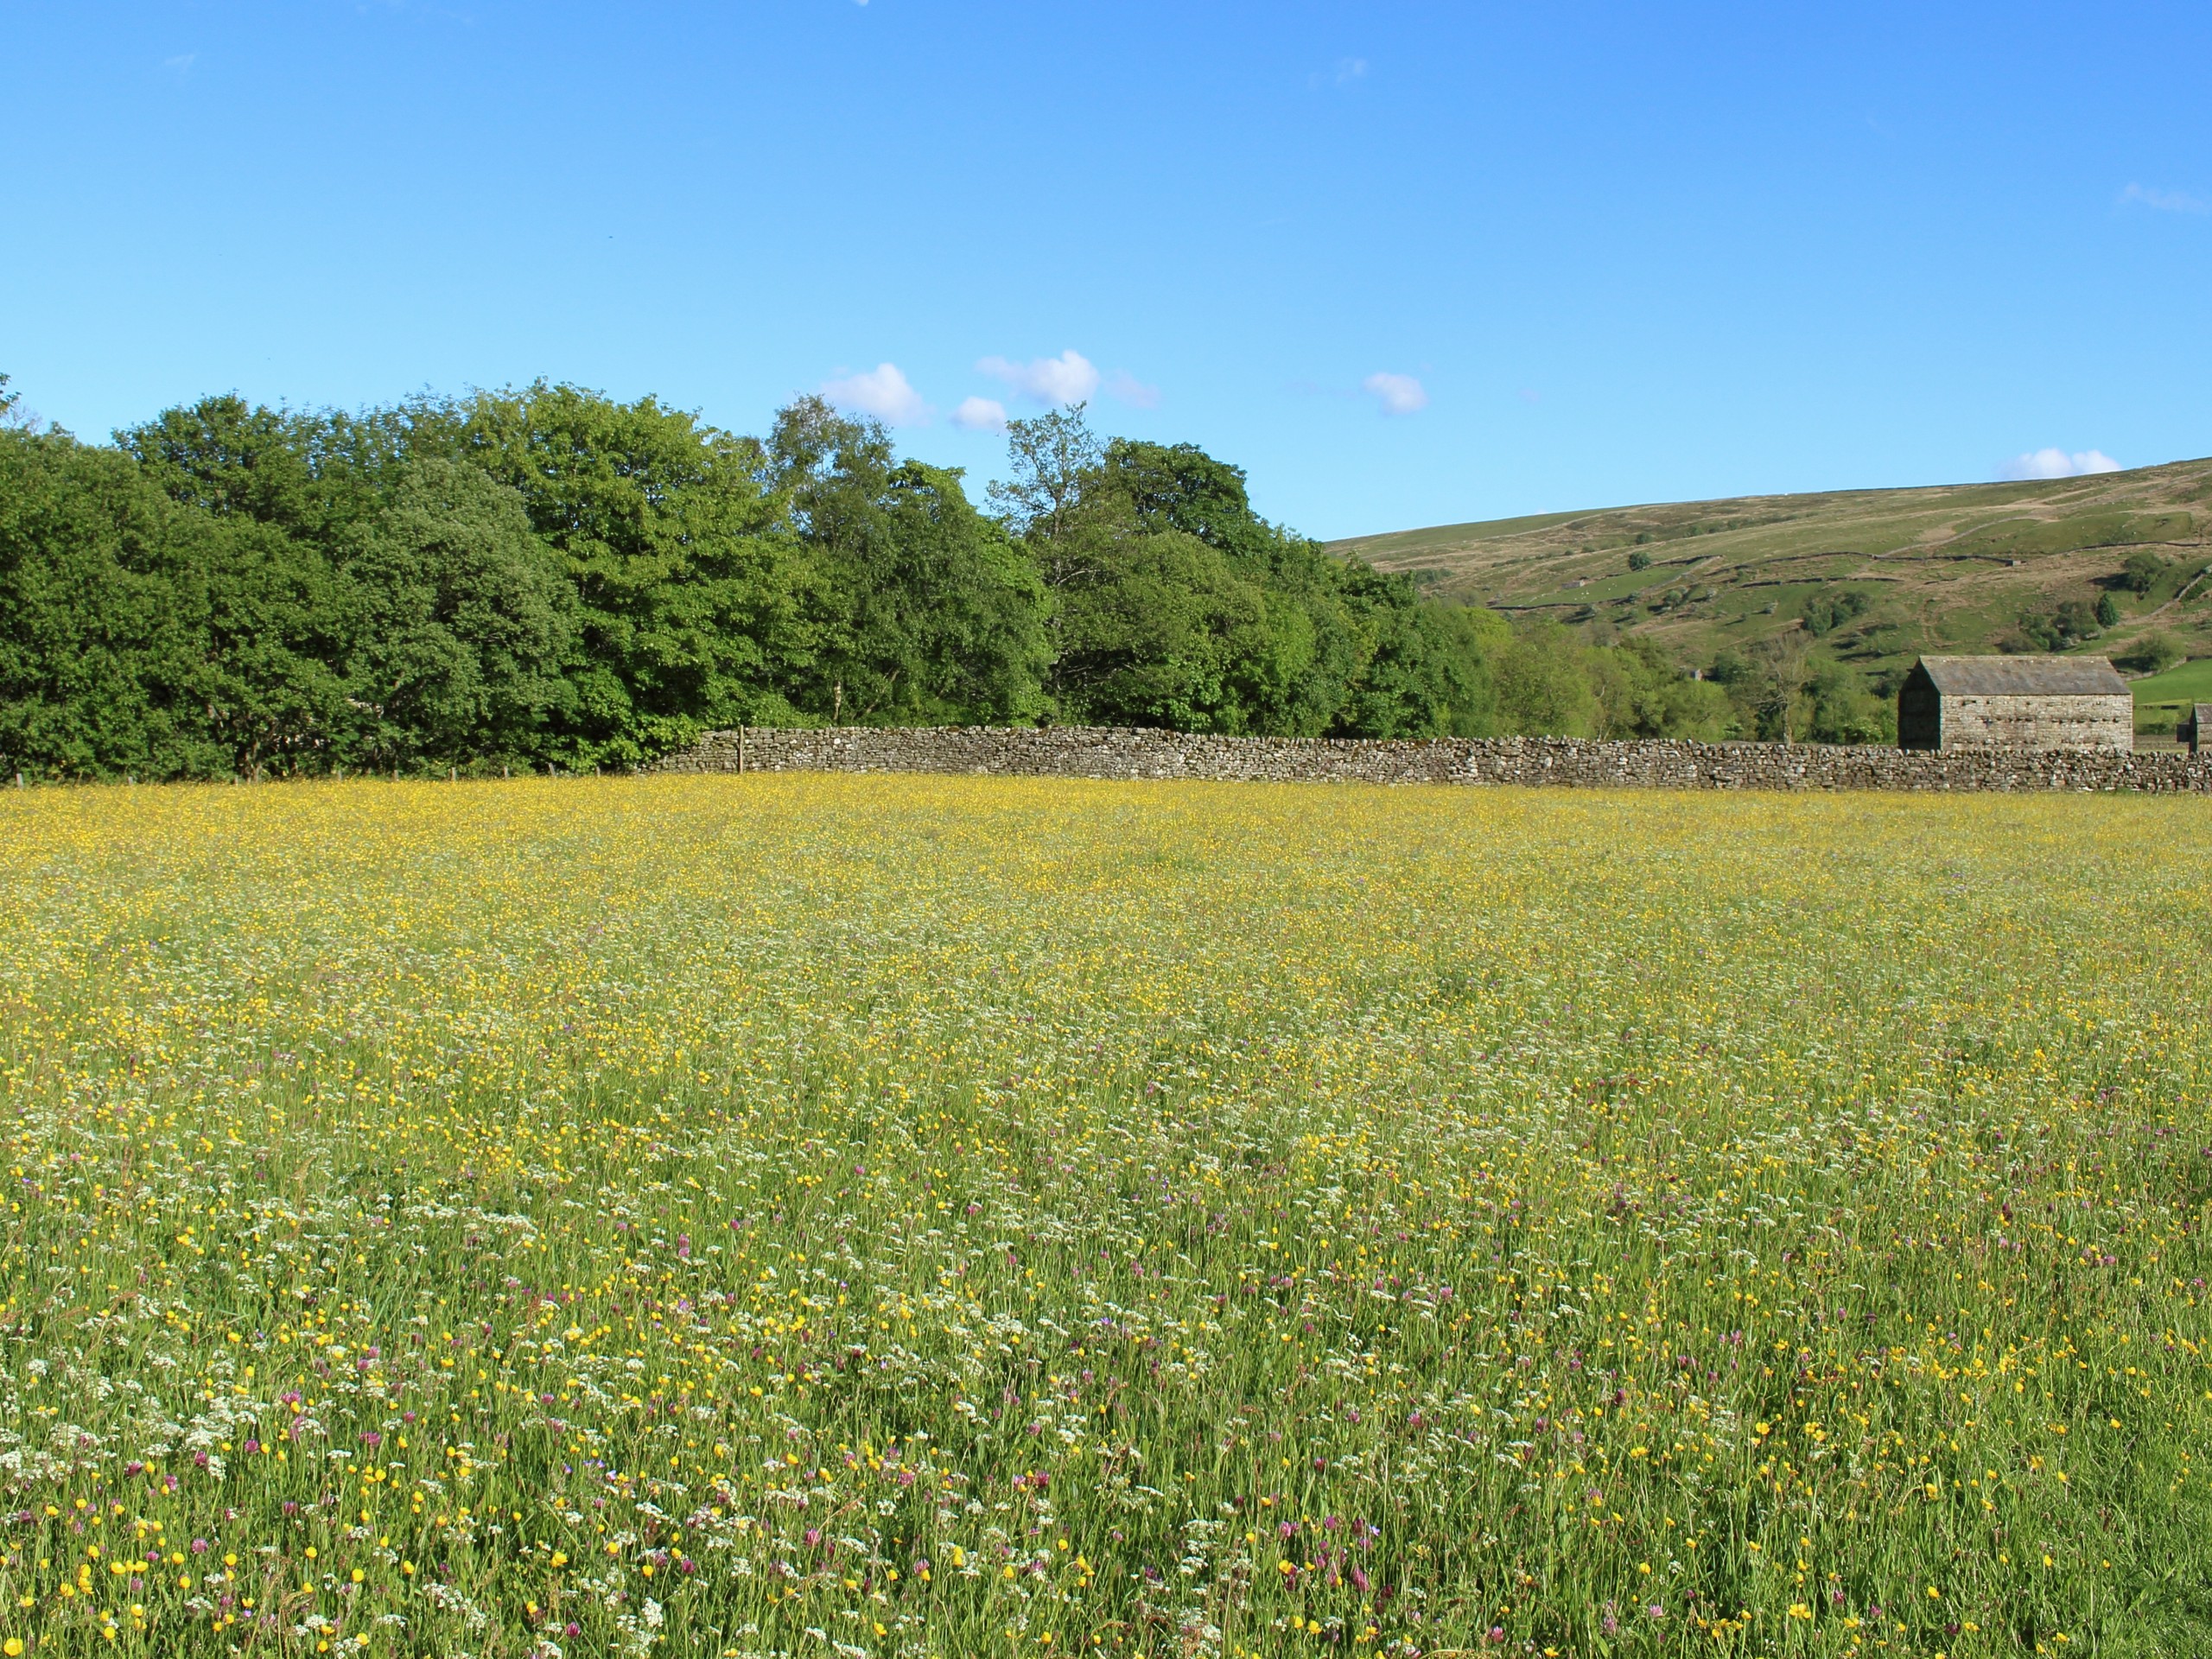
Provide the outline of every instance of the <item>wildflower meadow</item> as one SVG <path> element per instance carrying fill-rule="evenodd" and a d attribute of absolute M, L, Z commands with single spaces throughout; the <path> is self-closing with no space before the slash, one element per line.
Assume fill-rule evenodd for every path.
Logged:
<path fill-rule="evenodd" d="M 0 1290 L 0 1653 L 19 1655 L 718 1656 L 918 1659 L 975 1655 L 2186 1655 L 2212 1652 L 2211 1211 L 2212 822 L 2188 799 L 1751 796 L 757 776 L 6 791 L 0 798 L 0 1094 L 9 1188 Z"/>

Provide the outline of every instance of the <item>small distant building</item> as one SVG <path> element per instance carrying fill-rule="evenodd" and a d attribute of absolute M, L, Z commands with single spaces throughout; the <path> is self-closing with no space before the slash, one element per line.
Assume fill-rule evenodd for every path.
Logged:
<path fill-rule="evenodd" d="M 1980 747 L 2031 751 L 2132 751 L 2135 703 L 2126 683 L 2106 658 L 1990 656 L 1927 656 L 1917 660 L 1898 694 L 1898 738 L 1900 748 L 1937 750 Z"/>
<path fill-rule="evenodd" d="M 2212 741 L 2212 703 L 2199 702 L 2190 705 L 2177 727 L 2177 741 L 2190 749 L 2192 755 L 2202 753 L 2201 744 Z"/>

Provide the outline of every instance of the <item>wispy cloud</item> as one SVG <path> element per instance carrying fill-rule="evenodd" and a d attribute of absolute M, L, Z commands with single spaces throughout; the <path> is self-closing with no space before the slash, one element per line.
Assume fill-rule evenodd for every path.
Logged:
<path fill-rule="evenodd" d="M 2123 471 L 2120 462 L 2098 449 L 2069 453 L 2053 446 L 2017 455 L 2003 467 L 2003 477 L 2013 480 L 2048 480 Z"/>
<path fill-rule="evenodd" d="M 1362 383 L 1363 391 L 1377 399 L 1382 413 L 1389 416 L 1407 416 L 1419 411 L 1428 404 L 1428 395 L 1419 379 L 1412 376 L 1386 372 L 1377 372 L 1366 377 Z"/>
<path fill-rule="evenodd" d="M 1104 389 L 1118 400 L 1135 407 L 1147 410 L 1158 407 L 1161 393 L 1157 386 L 1141 382 L 1125 370 L 1116 370 L 1106 378 Z"/>
<path fill-rule="evenodd" d="M 970 395 L 963 399 L 953 410 L 950 419 L 955 426 L 969 430 L 1000 430 L 1006 426 L 1007 414 L 1003 404 L 995 400 Z"/>
<path fill-rule="evenodd" d="M 196 60 L 197 54 L 194 52 L 179 54 L 164 59 L 162 67 L 172 75 L 181 79 L 188 75 Z"/>
<path fill-rule="evenodd" d="M 883 362 L 874 370 L 830 380 L 821 387 L 822 394 L 840 407 L 876 417 L 891 425 L 916 425 L 926 423 L 933 411 L 894 363 Z"/>
<path fill-rule="evenodd" d="M 984 357 L 976 365 L 978 372 L 1004 382 L 1016 394 L 1051 407 L 1088 399 L 1099 387 L 1101 377 L 1094 364 L 1071 347 L 1057 357 L 1035 359 L 1020 364 L 999 356 Z"/>
<path fill-rule="evenodd" d="M 2212 201 L 2186 191 L 2161 189 L 2131 182 L 2120 194 L 2119 203 L 2123 206 L 2134 205 L 2162 212 L 2196 214 L 2212 213 Z"/>

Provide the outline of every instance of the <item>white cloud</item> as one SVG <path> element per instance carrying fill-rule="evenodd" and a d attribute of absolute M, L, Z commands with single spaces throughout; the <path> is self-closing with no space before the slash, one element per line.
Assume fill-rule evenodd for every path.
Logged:
<path fill-rule="evenodd" d="M 1004 382 L 1018 394 L 1051 407 L 1085 400 L 1099 388 L 1101 376 L 1096 367 L 1080 353 L 1070 348 L 1057 358 L 1041 358 L 1020 365 L 998 356 L 985 357 L 976 364 L 977 371 Z"/>
<path fill-rule="evenodd" d="M 1370 374 L 1362 383 L 1363 389 L 1377 399 L 1384 414 L 1393 416 L 1410 415 L 1426 407 L 1428 402 L 1428 395 L 1420 381 L 1412 376 L 1384 372 Z"/>
<path fill-rule="evenodd" d="M 2159 211 L 2202 215 L 2212 211 L 2212 203 L 2202 197 L 2185 191 L 2161 189 L 2131 182 L 2121 193 L 2119 200 L 2121 205 L 2135 204 Z"/>
<path fill-rule="evenodd" d="M 1106 378 L 1105 390 L 1120 401 L 1138 408 L 1149 410 L 1159 406 L 1160 394 L 1158 387 L 1141 382 L 1125 371 L 1117 370 Z"/>
<path fill-rule="evenodd" d="M 874 370 L 830 381 L 822 386 L 822 394 L 838 406 L 876 417 L 892 425 L 925 424 L 933 411 L 893 363 L 883 362 Z"/>
<path fill-rule="evenodd" d="M 998 401 L 976 396 L 964 397 L 950 417 L 954 425 L 969 430 L 1000 430 L 1006 425 L 1007 415 L 1004 406 Z"/>
<path fill-rule="evenodd" d="M 181 79 L 188 74 L 196 60 L 197 54 L 195 51 L 163 59 L 162 67 L 174 75 Z"/>
<path fill-rule="evenodd" d="M 2076 476 L 2122 471 L 2121 464 L 2099 450 L 2069 453 L 2052 446 L 2016 456 L 2004 467 L 2004 477 L 2017 480 L 2060 479 Z"/>

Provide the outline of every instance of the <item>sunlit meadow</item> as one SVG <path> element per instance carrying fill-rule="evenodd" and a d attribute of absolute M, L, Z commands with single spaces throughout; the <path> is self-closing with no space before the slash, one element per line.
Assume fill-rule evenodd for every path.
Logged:
<path fill-rule="evenodd" d="M 2212 1651 L 2207 996 L 2212 824 L 2198 802 L 2108 798 L 1798 798 L 754 777 L 6 792 L 0 811 L 0 1077 L 10 1191 L 0 1279 L 0 1652 L 46 1655 L 2183 1655 Z"/>

